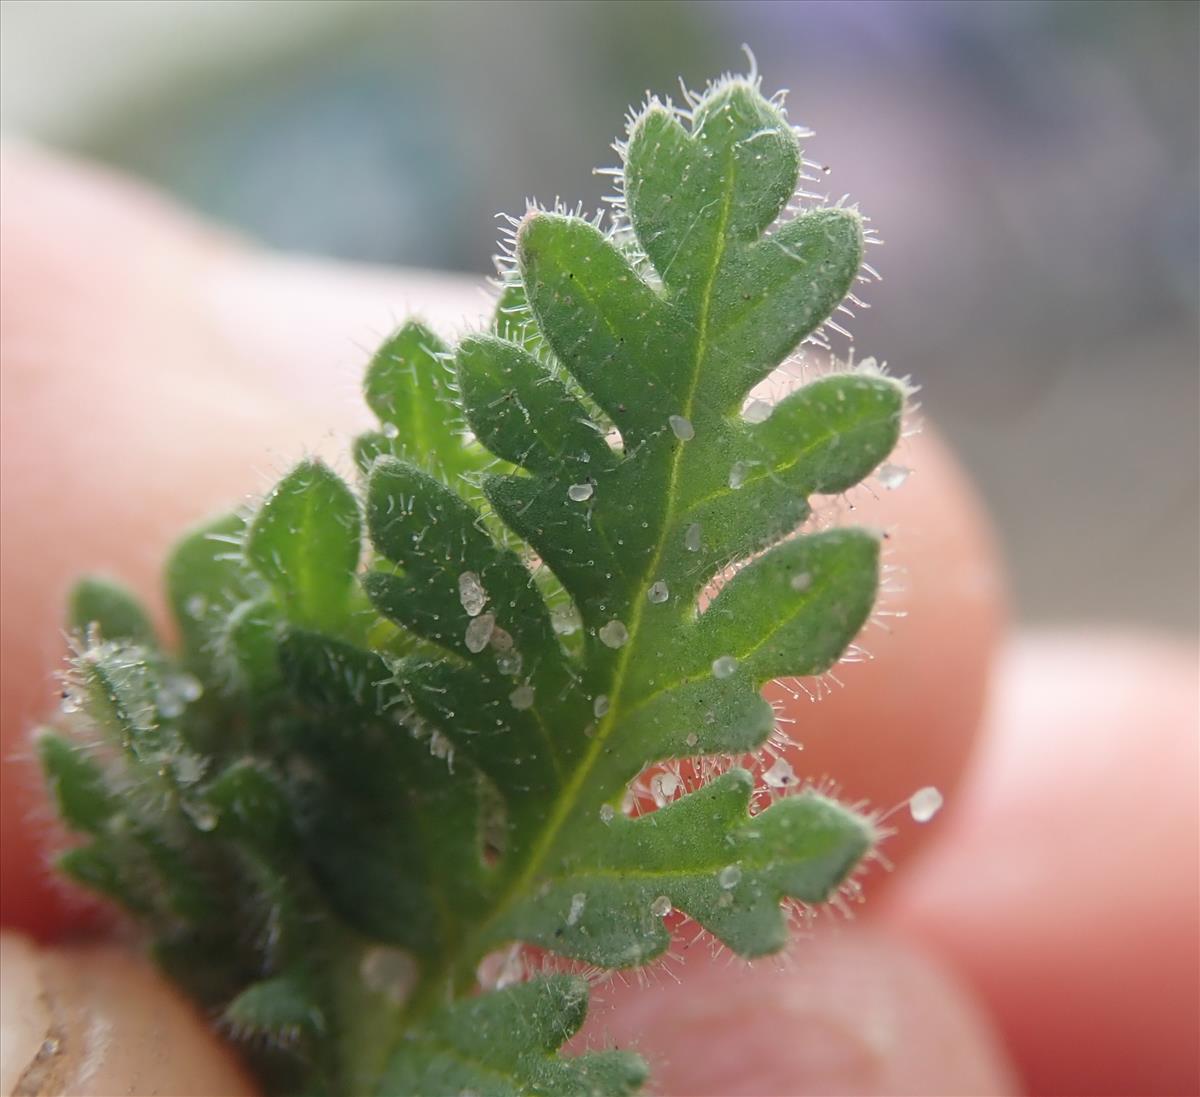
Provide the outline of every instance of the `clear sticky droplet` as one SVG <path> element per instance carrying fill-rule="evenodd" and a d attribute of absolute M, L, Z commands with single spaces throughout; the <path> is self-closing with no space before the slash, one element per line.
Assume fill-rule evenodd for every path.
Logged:
<path fill-rule="evenodd" d="M 913 794 L 909 800 L 909 808 L 912 819 L 919 823 L 926 823 L 933 819 L 943 806 L 944 799 L 938 788 L 931 786 L 926 786 Z"/>
<path fill-rule="evenodd" d="M 495 617 L 491 614 L 482 614 L 472 619 L 465 630 L 464 643 L 468 650 L 473 653 L 480 653 L 486 648 L 491 640 L 495 627 Z"/>
<path fill-rule="evenodd" d="M 188 616 L 194 619 L 199 619 L 203 617 L 207 611 L 208 607 L 208 603 L 206 597 L 201 594 L 194 594 L 186 599 L 184 605 L 184 609 Z"/>
<path fill-rule="evenodd" d="M 691 421 L 683 416 L 673 415 L 669 417 L 668 422 L 675 437 L 682 441 L 691 441 L 695 436 L 695 430 Z"/>
<path fill-rule="evenodd" d="M 387 439 L 392 440 L 398 437 L 399 433 L 399 429 L 398 425 L 392 422 L 386 422 L 381 425 L 381 432 Z"/>
<path fill-rule="evenodd" d="M 469 616 L 476 617 L 482 612 L 488 600 L 488 596 L 476 573 L 469 571 L 465 571 L 459 575 L 458 580 L 459 596 L 462 607 Z"/>
<path fill-rule="evenodd" d="M 505 676 L 515 676 L 520 673 L 523 661 L 521 654 L 513 649 L 497 655 L 496 664 L 498 672 Z"/>
<path fill-rule="evenodd" d="M 711 666 L 713 678 L 724 679 L 733 675 L 738 667 L 738 660 L 734 657 L 730 655 L 725 655 L 719 657 L 713 661 Z"/>
<path fill-rule="evenodd" d="M 595 717 L 601 718 L 609 712 L 610 703 L 609 698 L 606 694 L 601 694 L 596 696 L 593 702 L 593 713 Z"/>
<path fill-rule="evenodd" d="M 602 804 L 599 810 L 599 816 L 602 823 L 608 824 L 615 818 L 615 808 L 610 804 Z"/>
<path fill-rule="evenodd" d="M 570 500 L 577 502 L 583 502 L 589 500 L 594 495 L 594 486 L 590 483 L 571 484 L 568 489 L 568 496 Z"/>
<path fill-rule="evenodd" d="M 572 896 L 569 909 L 566 920 L 566 925 L 573 926 L 579 922 L 586 904 L 586 893 L 576 893 Z"/>
<path fill-rule="evenodd" d="M 660 580 L 655 582 L 648 588 L 647 595 L 648 600 L 654 604 L 662 604 L 669 600 L 669 588 L 665 581 Z"/>
<path fill-rule="evenodd" d="M 612 649 L 620 649 L 628 640 L 628 632 L 625 625 L 617 619 L 612 619 L 598 630 L 598 636 L 602 643 Z"/>
<path fill-rule="evenodd" d="M 779 756 L 763 774 L 764 781 L 771 789 L 780 789 L 788 787 L 795 782 L 795 773 L 792 767 L 785 758 Z"/>
<path fill-rule="evenodd" d="M 765 401 L 756 398 L 749 401 L 742 413 L 744 421 L 752 424 L 756 424 L 766 421 L 772 413 L 773 409 L 772 405 Z"/>
<path fill-rule="evenodd" d="M 732 466 L 729 473 L 728 482 L 728 486 L 733 490 L 738 490 L 744 485 L 749 471 L 749 466 L 746 462 L 740 461 L 736 461 Z"/>
<path fill-rule="evenodd" d="M 702 545 L 702 526 L 698 523 L 691 523 L 687 528 L 685 532 L 684 543 L 687 550 L 693 552 L 699 551 Z"/>
<path fill-rule="evenodd" d="M 650 906 L 651 913 L 656 917 L 663 918 L 670 914 L 673 908 L 670 899 L 666 896 L 660 895 L 654 899 Z"/>
<path fill-rule="evenodd" d="M 791 589 L 798 592 L 802 592 L 808 590 L 812 584 L 812 574 L 807 572 L 803 572 L 792 576 L 790 583 Z"/>
<path fill-rule="evenodd" d="M 911 472 L 910 468 L 890 463 L 885 463 L 879 467 L 876 475 L 881 485 L 888 490 L 895 490 L 901 487 L 906 481 Z"/>
<path fill-rule="evenodd" d="M 182 698 L 173 689 L 165 688 L 158 692 L 155 703 L 158 713 L 166 719 L 173 719 L 182 715 L 186 707 Z"/>
<path fill-rule="evenodd" d="M 581 626 L 581 621 L 579 615 L 574 606 L 559 606 L 551 614 L 552 628 L 557 635 L 568 636 L 577 632 Z"/>
<path fill-rule="evenodd" d="M 196 828 L 205 833 L 210 833 L 215 829 L 219 821 L 216 811 L 209 805 L 203 802 L 183 801 L 182 806 Z"/>
<path fill-rule="evenodd" d="M 718 874 L 717 879 L 719 885 L 722 889 L 727 890 L 733 889 L 740 881 L 743 875 L 741 867 L 736 864 L 730 864 L 721 869 Z"/>
<path fill-rule="evenodd" d="M 366 949 L 361 959 L 359 969 L 360 976 L 369 989 L 384 995 L 396 1004 L 404 1004 L 414 988 L 418 978 L 418 968 L 412 956 L 404 950 L 383 946 Z"/>
<path fill-rule="evenodd" d="M 529 684 L 523 684 L 512 691 L 509 696 L 509 700 L 513 708 L 520 711 L 527 710 L 533 707 L 535 696 L 535 691 L 533 686 Z"/>
<path fill-rule="evenodd" d="M 172 689 L 187 703 L 192 703 L 196 701 L 203 695 L 204 689 L 203 685 L 198 678 L 189 674 L 177 674 L 170 679 Z"/>

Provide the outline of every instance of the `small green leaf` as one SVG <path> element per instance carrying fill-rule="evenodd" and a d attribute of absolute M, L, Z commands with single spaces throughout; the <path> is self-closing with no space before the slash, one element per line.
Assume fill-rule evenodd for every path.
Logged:
<path fill-rule="evenodd" d="M 104 772 L 98 764 L 84 754 L 80 747 L 48 731 L 42 731 L 36 740 L 39 759 L 54 796 L 59 815 L 74 829 L 95 834 L 100 833 L 106 823 L 118 809 L 118 802 L 108 788 Z"/>
<path fill-rule="evenodd" d="M 246 541 L 246 560 L 271 584 L 290 619 L 298 623 L 337 630 L 344 618 L 352 579 L 359 560 L 361 531 L 358 504 L 348 487 L 320 461 L 306 460 L 289 473 L 270 493 L 250 525 Z"/>
<path fill-rule="evenodd" d="M 76 583 L 69 598 L 69 616 L 72 627 L 84 634 L 94 625 L 101 639 L 138 644 L 152 651 L 159 646 L 154 630 L 145 611 L 132 593 L 118 583 L 99 577 L 88 577 Z"/>
<path fill-rule="evenodd" d="M 567 869 L 544 880 L 540 888 L 494 928 L 496 942 L 512 936 L 603 967 L 625 967 L 644 963 L 663 951 L 670 940 L 662 918 L 673 909 L 683 910 L 742 956 L 774 952 L 786 944 L 787 928 L 779 903 L 786 897 L 814 903 L 824 902 L 871 847 L 875 836 L 870 822 L 814 792 L 786 798 L 754 817 L 746 815 L 754 780 L 745 770 L 734 770 L 653 813 L 632 820 L 619 814 L 607 821 L 597 818 L 580 833 Z"/>
<path fill-rule="evenodd" d="M 587 984 L 581 978 L 557 975 L 487 994 L 445 1007 L 411 1030 L 403 1046 L 390 1060 L 378 1091 L 381 1095 L 474 1093 L 482 1097 L 590 1097 L 599 1093 L 614 1097 L 635 1092 L 647 1077 L 644 1062 L 633 1054 L 607 1050 L 565 1059 L 554 1052 L 579 1029 L 587 1012 Z"/>
<path fill-rule="evenodd" d="M 360 466 L 369 471 L 369 463 L 363 464 L 365 457 L 389 453 L 416 463 L 458 490 L 461 474 L 477 471 L 486 461 L 486 457 L 465 443 L 461 413 L 454 398 L 449 349 L 431 330 L 417 321 L 408 321 L 377 350 L 368 368 L 364 388 L 367 403 L 383 425 L 382 431 L 364 438 L 357 448 Z"/>
<path fill-rule="evenodd" d="M 225 1007 L 222 1018 L 236 1033 L 250 1035 L 261 1035 L 286 1039 L 304 1031 L 320 1031 L 325 1025 L 320 1009 L 307 990 L 299 981 L 285 976 L 268 979 L 250 985 Z"/>

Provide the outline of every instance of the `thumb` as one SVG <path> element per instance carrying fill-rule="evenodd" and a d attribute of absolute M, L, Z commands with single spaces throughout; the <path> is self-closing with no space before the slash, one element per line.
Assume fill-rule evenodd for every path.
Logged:
<path fill-rule="evenodd" d="M 889 1094 L 971 1095 L 1014 1093 L 1018 1085 L 980 1009 L 945 969 L 901 940 L 878 933 L 847 929 L 796 942 L 782 961 L 762 960 L 751 966 L 690 955 L 678 981 L 660 970 L 652 985 L 598 987 L 584 1038 L 602 1044 L 636 1048 L 649 1060 L 657 1089 L 667 1095 Z"/>

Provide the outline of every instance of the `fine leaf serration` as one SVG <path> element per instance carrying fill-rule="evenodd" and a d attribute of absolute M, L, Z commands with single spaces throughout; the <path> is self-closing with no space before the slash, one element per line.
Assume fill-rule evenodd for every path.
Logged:
<path fill-rule="evenodd" d="M 476 994 L 483 958 L 519 942 L 604 969 L 642 965 L 665 950 L 676 910 L 746 957 L 780 949 L 787 939 L 783 901 L 825 902 L 873 845 L 872 821 L 809 788 L 754 811 L 754 776 L 729 760 L 758 750 L 775 726 L 760 687 L 778 676 L 820 674 L 836 662 L 869 616 L 877 593 L 879 539 L 863 529 L 808 530 L 811 496 L 845 492 L 883 462 L 898 439 L 905 389 L 876 370 L 831 372 L 782 398 L 766 417 L 741 415 L 748 394 L 831 316 L 862 266 L 863 221 L 852 208 L 792 208 L 802 163 L 798 133 L 752 79 L 723 78 L 683 110 L 653 99 L 632 120 L 622 150 L 618 215 L 608 222 L 534 207 L 515 223 L 499 306 L 491 325 L 450 346 L 419 322 L 406 323 L 371 360 L 364 390 L 380 427 L 355 440 L 356 489 L 316 459 L 299 463 L 253 512 L 215 520 L 184 539 L 167 566 L 167 591 L 182 643 L 174 653 L 159 642 L 145 614 L 117 584 L 87 579 L 71 602 L 80 642 L 64 691 L 65 722 L 89 734 L 43 733 L 39 750 L 64 821 L 86 839 L 61 858 L 63 869 L 143 920 L 161 963 L 242 1038 L 271 1090 L 282 1093 L 624 1093 L 640 1087 L 645 1069 L 629 1052 L 557 1055 L 586 1013 L 587 983 L 561 972 Z M 629 812 L 629 785 L 653 764 L 693 758 L 657 811 Z"/>

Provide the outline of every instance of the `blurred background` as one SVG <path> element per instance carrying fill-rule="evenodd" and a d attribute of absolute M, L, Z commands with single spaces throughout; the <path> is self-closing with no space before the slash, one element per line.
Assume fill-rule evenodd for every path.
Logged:
<path fill-rule="evenodd" d="M 752 44 L 768 89 L 789 87 L 792 119 L 818 131 L 807 155 L 832 167 L 828 185 L 835 197 L 847 190 L 875 220 L 887 245 L 870 257 L 886 279 L 854 328 L 859 355 L 875 354 L 924 385 L 924 406 L 963 455 L 997 515 L 1023 620 L 1033 623 L 1114 622 L 1196 632 L 1198 604 L 1198 129 L 1197 74 L 1198 5 L 1192 2 L 926 3 L 875 2 L 403 3 L 339 0 L 144 3 L 5 0 L 0 51 L 0 118 L 4 131 L 89 155 L 151 180 L 211 216 L 287 251 L 489 274 L 497 210 L 520 211 L 527 195 L 598 203 L 605 186 L 589 169 L 615 160 L 608 146 L 624 110 L 650 90 L 673 93 L 676 73 L 694 87 L 719 70 L 744 67 L 738 44 Z"/>

